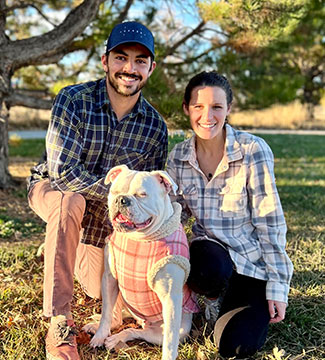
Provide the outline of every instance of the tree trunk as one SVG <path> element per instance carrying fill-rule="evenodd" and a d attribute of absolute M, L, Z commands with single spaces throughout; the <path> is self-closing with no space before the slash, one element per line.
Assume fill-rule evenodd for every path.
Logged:
<path fill-rule="evenodd" d="M 9 187 L 13 185 L 13 181 L 11 176 L 8 170 L 9 149 L 8 142 L 8 124 L 9 112 L 3 101 L 3 97 L 0 93 L 0 188 L 5 188 Z"/>
<path fill-rule="evenodd" d="M 42 35 L 20 40 L 11 41 L 5 32 L 7 8 L 5 0 L 0 0 L 0 188 L 5 188 L 11 186 L 14 182 L 8 171 L 9 154 L 8 135 L 8 130 L 9 110 L 6 106 L 21 104 L 32 106 L 31 99 L 26 96 L 24 100 L 19 94 L 14 94 L 11 85 L 11 78 L 14 72 L 22 67 L 30 65 L 37 65 L 54 63 L 58 61 L 68 52 L 67 49 L 76 37 L 82 33 L 87 26 L 95 17 L 98 11 L 100 5 L 105 0 L 84 0 L 75 8 L 70 12 L 62 23 L 49 32 Z M 48 109 L 49 101 L 39 99 L 39 103 L 44 107 Z"/>

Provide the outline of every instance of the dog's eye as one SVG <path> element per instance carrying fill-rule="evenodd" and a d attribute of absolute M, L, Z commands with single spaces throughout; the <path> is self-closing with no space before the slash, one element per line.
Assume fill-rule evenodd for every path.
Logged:
<path fill-rule="evenodd" d="M 142 198 L 147 196 L 147 193 L 145 192 L 139 192 L 141 193 L 137 193 L 133 196 L 137 197 Z"/>

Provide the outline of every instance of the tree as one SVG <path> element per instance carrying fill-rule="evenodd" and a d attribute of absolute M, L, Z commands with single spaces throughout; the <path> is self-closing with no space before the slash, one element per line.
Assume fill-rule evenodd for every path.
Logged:
<path fill-rule="evenodd" d="M 152 29 L 156 38 L 156 52 L 160 70 L 155 73 L 155 82 L 151 82 L 155 87 L 156 91 L 152 91 L 147 95 L 164 115 L 169 116 L 171 112 L 170 100 L 175 105 L 175 83 L 170 75 L 178 64 L 171 68 L 169 58 L 185 59 L 179 53 L 186 54 L 192 40 L 202 35 L 205 29 L 205 21 L 201 21 L 193 28 L 183 27 L 176 23 L 171 16 L 167 22 L 155 20 L 157 12 L 164 0 L 160 2 L 127 0 L 123 1 L 85 0 L 71 0 L 67 1 L 55 0 L 46 1 L 38 0 L 31 2 L 27 0 L 10 0 L 6 6 L 6 0 L 0 0 L 0 115 L 2 120 L 0 124 L 0 187 L 6 187 L 12 183 L 8 168 L 8 123 L 10 107 L 20 105 L 35 108 L 50 109 L 52 102 L 52 98 L 62 86 L 76 82 L 87 70 L 87 78 L 97 77 L 99 71 L 102 76 L 99 57 L 103 52 L 103 46 L 108 34 L 114 25 L 126 19 L 132 6 L 140 5 L 143 9 L 142 17 L 134 20 L 140 20 Z M 42 27 L 31 20 L 31 10 L 53 28 L 51 30 L 44 28 L 43 33 L 35 36 L 32 31 L 35 26 Z M 82 60 L 74 61 L 68 65 L 60 61 L 64 56 L 81 50 L 85 50 Z M 64 21 L 53 20 L 47 13 L 51 10 L 65 9 L 68 14 Z M 168 42 L 160 35 L 162 29 L 168 32 L 174 41 Z M 160 94 L 164 99 L 157 101 L 151 94 Z M 20 16 L 29 21 L 17 25 Z M 165 4 L 170 6 L 174 1 L 166 0 Z M 183 3 L 175 0 L 179 8 Z M 162 96 L 162 88 L 166 90 Z M 88 64 L 97 64 L 92 67 Z"/>
<path fill-rule="evenodd" d="M 324 93 L 325 81 L 325 29 L 324 25 L 325 21 L 325 4 L 323 0 L 310 0 L 308 4 L 306 13 L 295 30 L 286 38 L 278 42 L 271 51 L 281 49 L 282 61 L 296 76 L 304 79 L 300 88 L 301 92 L 301 98 L 302 102 L 308 105 L 309 120 L 313 120 L 314 116 L 314 107 L 319 104 L 321 98 Z"/>
<path fill-rule="evenodd" d="M 6 19 L 8 14 L 17 9 L 25 7 L 29 5 L 29 1 L 11 1 L 7 7 L 6 0 L 0 0 L 0 187 L 4 188 L 12 184 L 12 180 L 8 170 L 8 128 L 9 110 L 11 105 L 19 102 L 19 93 L 16 93 L 12 86 L 11 79 L 15 71 L 29 65 L 38 65 L 56 63 L 65 55 L 75 49 L 74 39 L 84 31 L 84 30 L 95 17 L 103 0 L 85 0 L 71 10 L 62 23 L 54 27 L 54 29 L 43 34 L 19 40 L 11 40 L 6 33 Z M 45 1 L 35 1 L 33 6 L 44 5 Z"/>
<path fill-rule="evenodd" d="M 286 103 L 300 96 L 302 102 L 309 104 L 309 117 L 313 118 L 314 106 L 319 103 L 325 84 L 325 67 L 324 63 L 325 51 L 324 41 L 325 33 L 324 23 L 325 19 L 325 6 L 323 0 L 284 1 L 264 0 L 260 1 L 238 0 L 233 1 L 207 2 L 201 2 L 203 18 L 217 21 L 224 36 L 224 50 L 218 54 L 217 62 L 219 71 L 226 73 L 236 89 L 237 103 L 240 108 L 260 108 L 274 104 L 275 102 Z"/>

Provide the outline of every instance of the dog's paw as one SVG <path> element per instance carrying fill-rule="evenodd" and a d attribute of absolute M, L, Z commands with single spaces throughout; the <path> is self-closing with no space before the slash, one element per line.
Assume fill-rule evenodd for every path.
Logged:
<path fill-rule="evenodd" d="M 97 331 L 99 327 L 99 322 L 91 322 L 93 323 L 89 323 L 84 326 L 83 326 L 82 330 L 87 333 L 90 334 L 94 335 Z"/>
<path fill-rule="evenodd" d="M 105 337 L 97 336 L 96 335 L 91 339 L 90 343 L 90 346 L 94 348 L 103 346 L 106 338 Z"/>
<path fill-rule="evenodd" d="M 117 350 L 122 347 L 119 345 L 123 344 L 126 344 L 126 340 L 123 335 L 123 330 L 122 332 L 108 337 L 105 339 L 104 344 L 107 350 Z"/>
<path fill-rule="evenodd" d="M 131 340 L 135 338 L 131 335 L 133 334 L 132 329 L 125 329 L 118 333 L 110 336 L 105 339 L 105 345 L 106 349 L 110 350 L 114 349 L 116 350 L 122 347 L 120 346 L 127 343 L 126 342 Z"/>
<path fill-rule="evenodd" d="M 92 348 L 99 347 L 100 347 L 104 345 L 106 338 L 107 338 L 111 335 L 109 331 L 105 329 L 103 330 L 99 329 L 93 337 L 90 342 L 90 346 L 94 347 Z"/>

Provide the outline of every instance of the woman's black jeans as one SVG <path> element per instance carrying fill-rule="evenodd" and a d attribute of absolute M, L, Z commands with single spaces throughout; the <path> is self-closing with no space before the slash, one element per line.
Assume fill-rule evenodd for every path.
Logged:
<path fill-rule="evenodd" d="M 225 357 L 235 357 L 239 358 L 253 355 L 262 347 L 266 339 L 270 317 L 266 297 L 266 281 L 253 278 L 239 274 L 235 271 L 233 263 L 227 250 L 221 245 L 215 242 L 208 240 L 195 240 L 194 238 L 190 246 L 190 257 L 191 269 L 187 284 L 194 291 L 209 298 L 216 298 L 223 293 L 223 299 L 218 318 L 230 311 L 245 306 L 249 306 L 235 315 L 229 320 L 220 337 L 219 354 Z"/>

